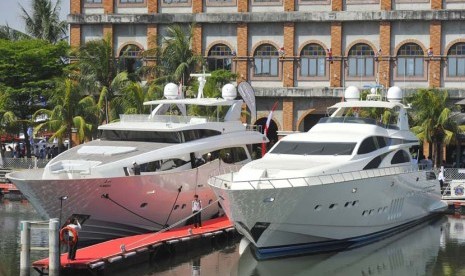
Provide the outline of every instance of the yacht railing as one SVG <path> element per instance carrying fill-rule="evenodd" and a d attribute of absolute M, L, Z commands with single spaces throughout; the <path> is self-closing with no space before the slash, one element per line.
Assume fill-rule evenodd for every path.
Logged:
<path fill-rule="evenodd" d="M 414 165 L 409 166 L 400 166 L 367 170 L 347 172 L 316 176 L 276 179 L 278 178 L 263 178 L 256 180 L 235 181 L 234 179 L 237 175 L 238 167 L 236 171 L 231 170 L 234 168 L 229 168 L 229 171 L 224 171 L 218 170 L 210 176 L 209 184 L 216 187 L 224 189 L 231 189 L 231 183 L 234 183 L 234 189 L 250 189 L 248 190 L 287 188 L 308 186 L 328 184 L 357 180 L 373 178 L 383 176 L 405 174 L 417 171 L 424 171 L 421 167 Z M 427 173 L 426 177 L 431 180 L 436 178 L 435 174 L 430 171 L 425 171 Z"/>
<path fill-rule="evenodd" d="M 368 124 L 375 125 L 388 129 L 399 129 L 397 125 L 393 124 L 384 124 L 372 118 L 357 117 L 349 116 L 343 116 L 341 117 L 324 117 L 320 119 L 318 123 L 349 123 Z"/>
<path fill-rule="evenodd" d="M 148 122 L 171 123 L 194 124 L 210 122 L 224 122 L 224 119 L 220 118 L 204 116 L 190 116 L 168 115 L 155 115 L 153 116 L 145 114 L 124 114 L 120 115 L 120 122 Z"/>

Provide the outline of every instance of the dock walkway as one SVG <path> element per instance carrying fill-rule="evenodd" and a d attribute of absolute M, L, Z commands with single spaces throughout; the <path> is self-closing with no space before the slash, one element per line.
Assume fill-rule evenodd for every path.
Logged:
<path fill-rule="evenodd" d="M 76 259 L 71 261 L 67 259 L 67 253 L 61 254 L 60 258 L 61 264 L 61 269 L 82 270 L 82 269 L 89 270 L 103 269 L 108 265 L 125 260 L 138 254 L 146 253 L 164 244 L 169 245 L 187 241 L 198 238 L 206 238 L 234 231 L 234 227 L 227 217 L 223 216 L 218 218 L 201 222 L 203 227 L 194 229 L 191 225 L 178 228 L 163 232 L 143 234 L 116 239 L 78 249 L 76 255 Z M 48 266 L 49 263 L 48 258 L 37 261 L 32 264 L 33 268 L 41 274 L 47 274 Z"/>

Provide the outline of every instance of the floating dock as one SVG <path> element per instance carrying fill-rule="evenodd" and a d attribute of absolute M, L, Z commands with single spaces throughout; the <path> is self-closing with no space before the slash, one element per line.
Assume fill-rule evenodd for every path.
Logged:
<path fill-rule="evenodd" d="M 16 186 L 10 183 L 0 183 L 0 193 L 6 194 L 11 192 L 18 193 L 19 193 L 19 191 L 16 187 Z"/>
<path fill-rule="evenodd" d="M 60 258 L 61 270 L 70 270 L 72 271 L 85 270 L 89 271 L 104 270 L 112 265 L 117 263 L 120 265 L 127 260 L 131 262 L 139 255 L 149 255 L 154 252 L 161 246 L 166 245 L 170 246 L 179 243 L 201 238 L 209 238 L 235 231 L 234 227 L 227 217 L 225 216 L 219 218 L 203 221 L 201 228 L 193 228 L 191 225 L 173 229 L 163 232 L 162 231 L 153 233 L 143 234 L 116 239 L 97 244 L 79 249 L 77 251 L 75 260 L 67 260 L 68 253 L 61 254 Z M 33 262 L 32 267 L 42 275 L 48 275 L 49 258 Z"/>

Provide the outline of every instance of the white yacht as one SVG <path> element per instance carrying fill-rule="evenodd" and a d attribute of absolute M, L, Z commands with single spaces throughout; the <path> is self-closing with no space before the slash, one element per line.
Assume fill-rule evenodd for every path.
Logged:
<path fill-rule="evenodd" d="M 203 98 L 201 88 L 197 98 L 178 98 L 178 86 L 171 83 L 164 88 L 166 99 L 146 102 L 145 105 L 157 105 L 149 115 L 122 115 L 120 121 L 99 126 L 100 139 L 71 148 L 50 161 L 44 169 L 23 170 L 10 173 L 6 177 L 14 183 L 44 218 L 60 217 L 62 225 L 69 217 L 79 217 L 83 223 L 79 241 L 95 242 L 113 238 L 158 230 L 169 225 L 173 225 L 192 214 L 191 203 L 196 193 L 202 202 L 202 219 L 211 218 L 219 212 L 219 205 L 213 192 L 207 183 L 208 177 L 213 170 L 239 166 L 251 161 L 251 144 L 267 142 L 267 138 L 255 128 L 242 123 L 240 119 L 243 101 L 236 99 L 236 88 L 231 84 L 224 85 L 221 98 Z M 186 108 L 208 109 L 214 111 L 214 117 L 186 116 Z M 162 115 L 167 111 L 170 115 Z"/>
<path fill-rule="evenodd" d="M 244 166 L 236 173 L 212 176 L 209 180 L 226 213 L 235 226 L 253 246 L 257 258 L 261 259 L 322 251 L 336 250 L 378 239 L 416 224 L 435 212 L 447 207 L 441 200 L 440 188 L 434 172 L 420 169 L 410 153 L 411 148 L 419 145 L 419 139 L 409 130 L 407 107 L 401 103 L 402 91 L 397 87 L 390 88 L 387 93 L 387 101 L 383 101 L 379 94 L 369 94 L 366 100 L 359 100 L 361 92 L 355 87 L 348 87 L 345 92 L 345 101 L 336 104 L 327 110 L 333 114 L 322 119 L 306 133 L 293 134 L 283 138 L 261 159 L 252 161 Z"/>

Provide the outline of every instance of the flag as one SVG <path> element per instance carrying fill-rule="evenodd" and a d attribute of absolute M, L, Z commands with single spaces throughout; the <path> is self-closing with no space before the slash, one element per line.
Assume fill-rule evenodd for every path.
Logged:
<path fill-rule="evenodd" d="M 273 106 L 268 116 L 265 126 L 264 133 L 266 137 L 267 135 L 268 130 L 272 117 L 272 115 L 274 111 L 277 107 L 278 103 L 278 101 L 276 101 Z M 266 151 L 266 143 L 262 143 L 262 158 L 265 155 Z"/>

